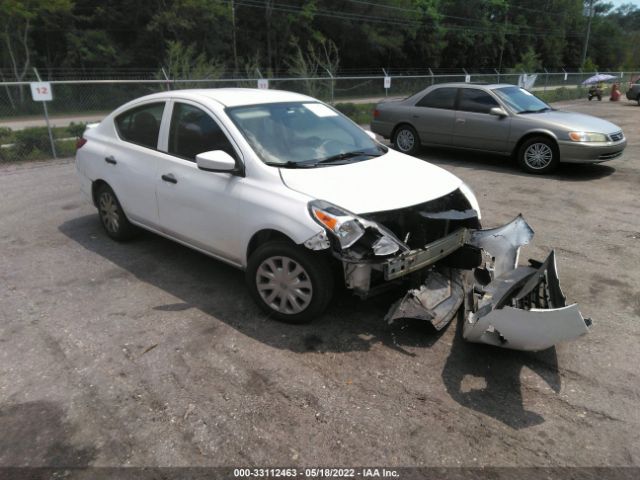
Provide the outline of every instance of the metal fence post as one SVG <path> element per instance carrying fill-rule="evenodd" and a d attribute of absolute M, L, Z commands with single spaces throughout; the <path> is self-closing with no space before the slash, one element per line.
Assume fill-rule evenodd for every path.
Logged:
<path fill-rule="evenodd" d="M 55 144 L 50 123 L 49 119 L 47 106 L 45 101 L 41 101 L 44 111 L 44 115 L 51 147 L 53 157 L 57 160 L 57 155 L 55 147 Z M 38 82 L 42 81 L 40 76 L 35 66 L 33 69 Z"/>

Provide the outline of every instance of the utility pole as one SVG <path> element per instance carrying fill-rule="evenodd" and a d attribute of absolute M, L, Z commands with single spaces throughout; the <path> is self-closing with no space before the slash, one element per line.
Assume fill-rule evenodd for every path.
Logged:
<path fill-rule="evenodd" d="M 594 0 L 589 0 L 589 15 L 586 32 L 585 39 L 580 67 L 583 68 L 586 61 L 589 40 L 592 21 L 594 14 L 595 9 L 594 8 Z"/>
<path fill-rule="evenodd" d="M 236 28 L 235 9 L 235 5 L 234 0 L 231 0 L 230 5 L 231 10 L 232 30 L 232 42 L 234 65 L 234 76 L 238 76 L 238 64 L 237 51 Z"/>
<path fill-rule="evenodd" d="M 508 22 L 508 4 L 507 4 L 504 15 L 504 24 L 503 28 L 501 46 L 499 58 L 498 73 L 498 83 L 502 66 L 503 56 L 505 46 L 506 38 L 506 33 Z"/>

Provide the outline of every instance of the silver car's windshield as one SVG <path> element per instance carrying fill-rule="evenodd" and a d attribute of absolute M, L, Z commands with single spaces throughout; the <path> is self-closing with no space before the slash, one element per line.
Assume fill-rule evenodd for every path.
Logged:
<path fill-rule="evenodd" d="M 511 87 L 504 87 L 493 89 L 493 92 L 506 104 L 517 113 L 535 113 L 550 110 L 550 106 L 529 92 L 517 86 L 513 86 Z"/>
<path fill-rule="evenodd" d="M 294 168 L 314 167 L 320 165 L 339 164 L 364 160 L 384 154 L 388 150 L 370 138 L 366 133 L 337 111 L 321 103 L 311 102 L 288 102 L 227 108 L 227 113 L 263 162 L 270 165 Z"/>

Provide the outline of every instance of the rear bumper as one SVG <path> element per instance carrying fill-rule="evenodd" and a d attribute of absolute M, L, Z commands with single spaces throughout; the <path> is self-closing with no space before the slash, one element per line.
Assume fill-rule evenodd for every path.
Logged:
<path fill-rule="evenodd" d="M 586 142 L 582 143 L 566 141 L 559 141 L 560 161 L 567 163 L 601 163 L 621 157 L 625 148 L 627 143 L 626 138 L 618 142 L 614 142 L 590 143 Z"/>
<path fill-rule="evenodd" d="M 382 121 L 375 119 L 373 119 L 370 125 L 370 130 L 375 133 L 387 139 L 390 139 L 393 132 L 394 124 L 390 122 Z"/>

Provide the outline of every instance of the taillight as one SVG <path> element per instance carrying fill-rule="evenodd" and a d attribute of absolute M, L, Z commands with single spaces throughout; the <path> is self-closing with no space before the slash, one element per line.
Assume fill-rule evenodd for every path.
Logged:
<path fill-rule="evenodd" d="M 380 111 L 378 109 L 374 109 L 373 113 L 373 117 L 376 118 L 378 118 L 380 114 Z"/>
<path fill-rule="evenodd" d="M 87 140 L 83 137 L 79 137 L 76 142 L 76 150 L 80 149 L 83 146 L 87 143 Z"/>

